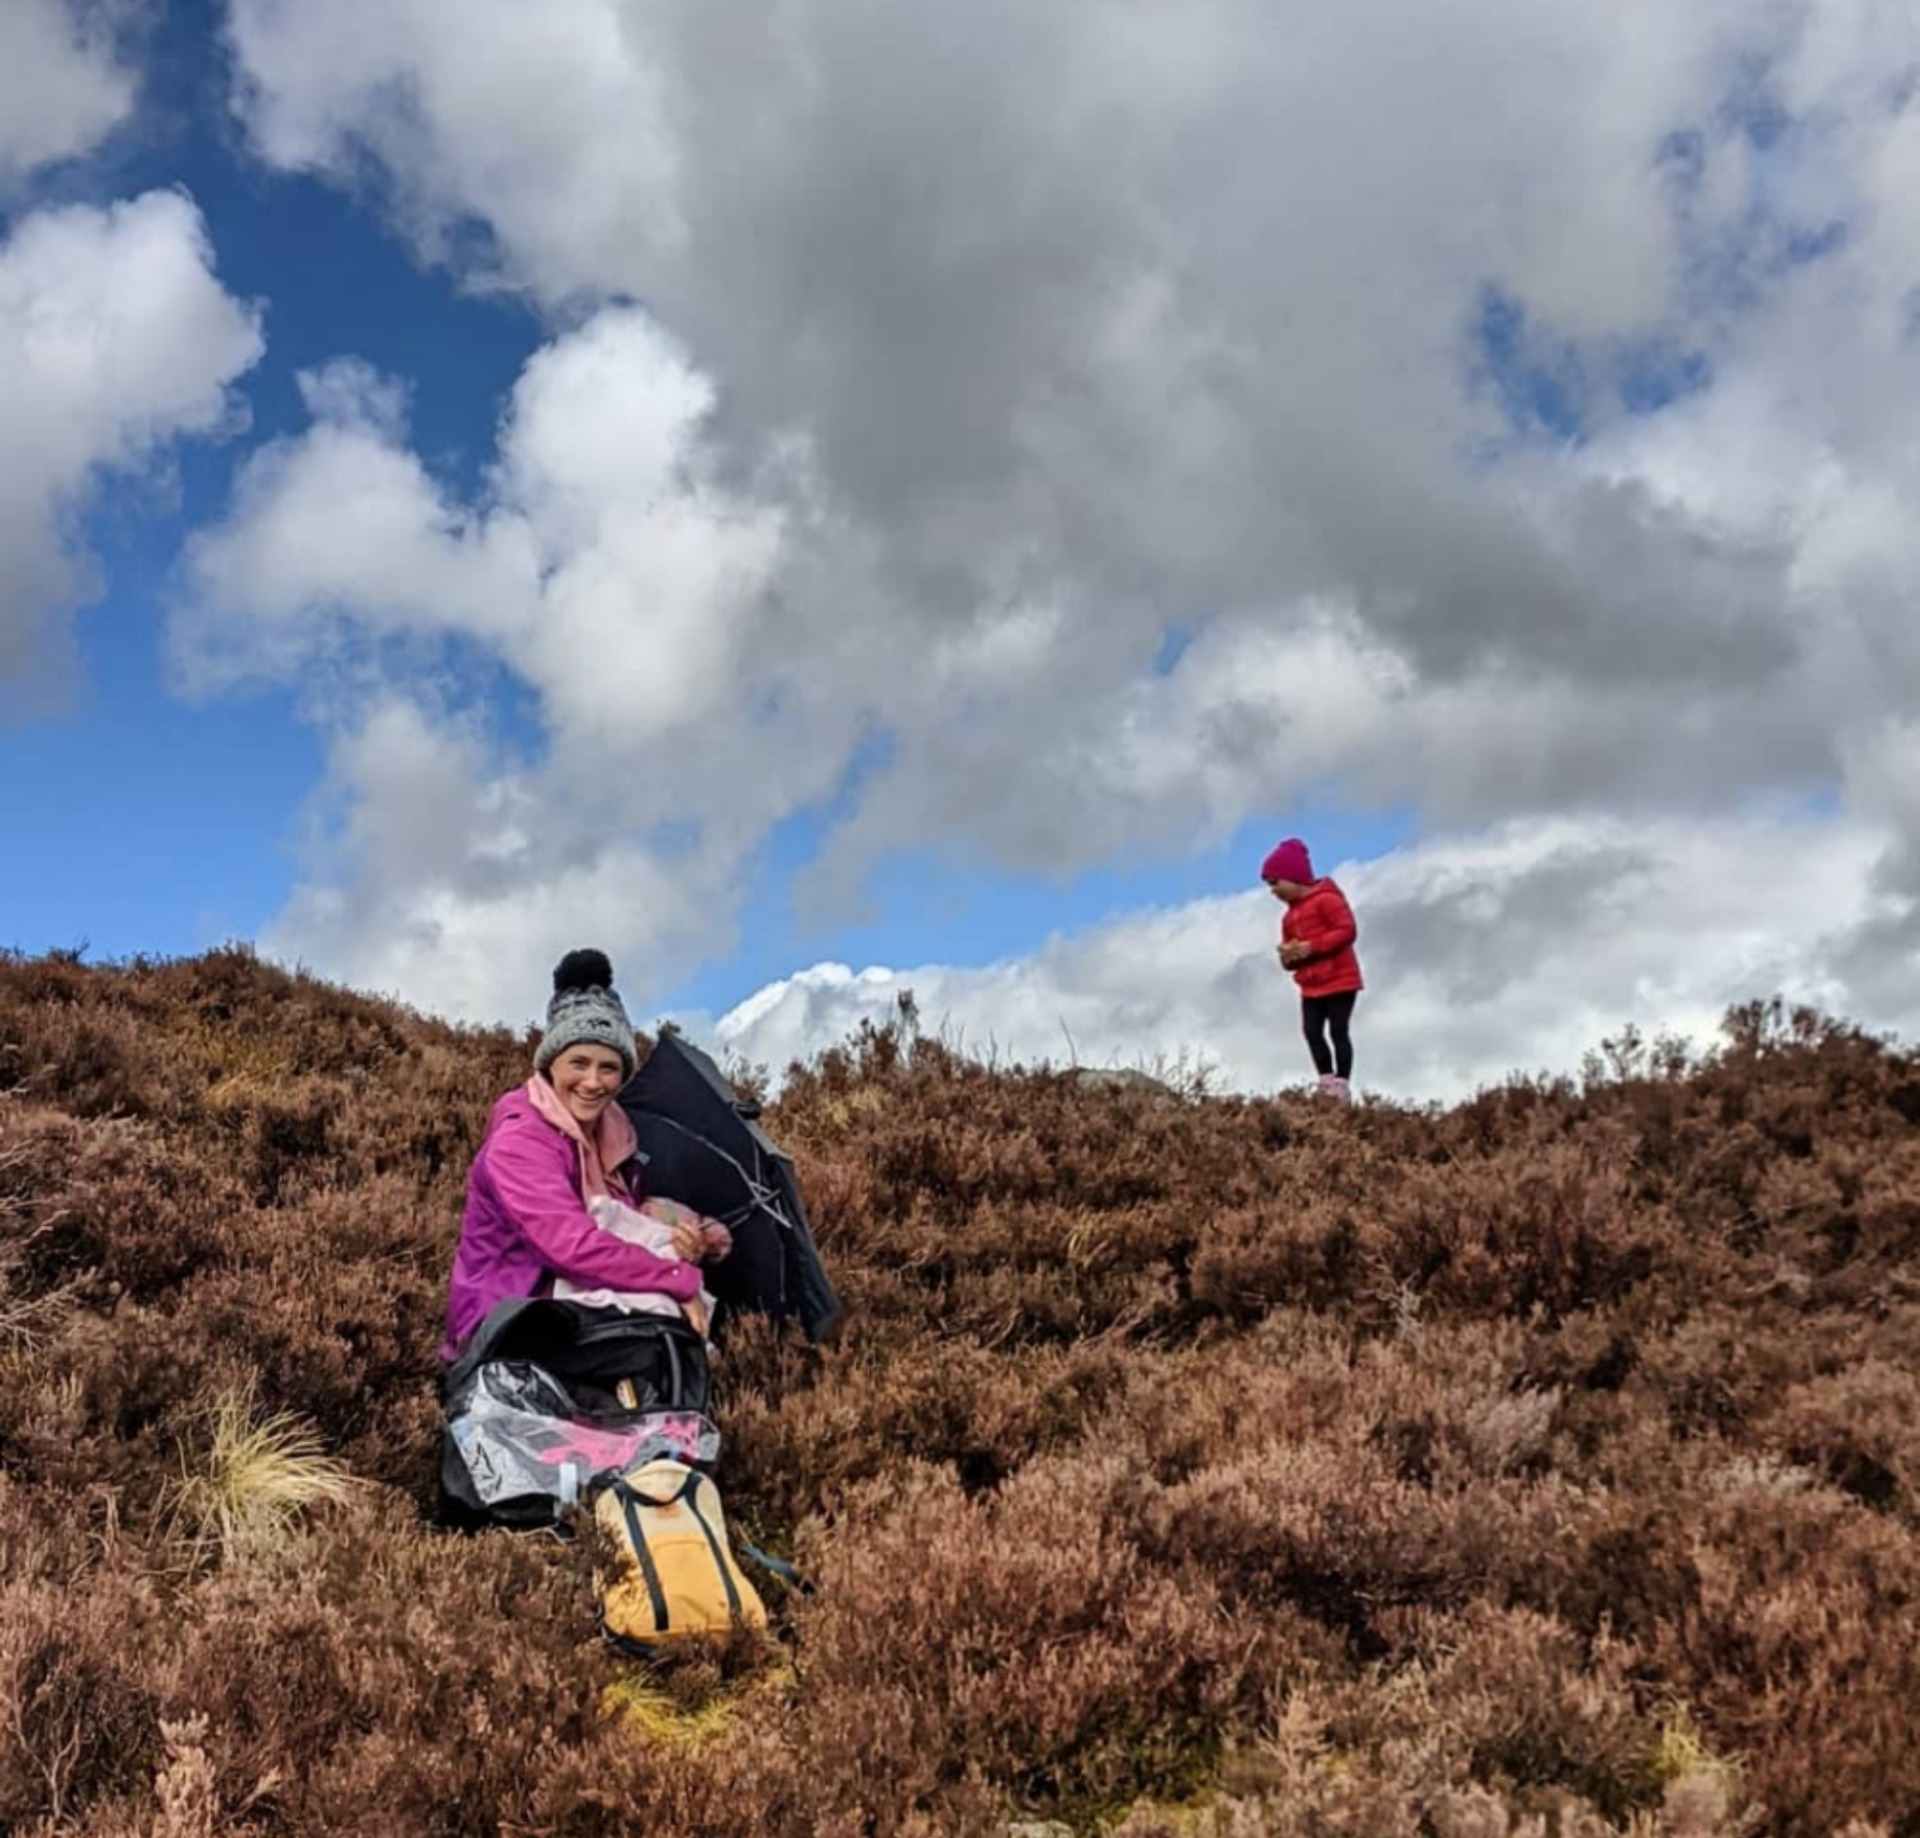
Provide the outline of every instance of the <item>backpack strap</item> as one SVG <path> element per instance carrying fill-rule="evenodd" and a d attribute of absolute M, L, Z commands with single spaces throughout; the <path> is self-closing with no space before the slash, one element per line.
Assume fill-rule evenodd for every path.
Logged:
<path fill-rule="evenodd" d="M 668 1608 L 659 1573 L 651 1555 L 639 1518 L 638 1505 L 654 1504 L 629 1486 L 623 1479 L 617 1479 L 611 1484 L 621 1505 L 628 1533 L 649 1597 L 657 1629 L 664 1633 L 669 1627 Z"/>
<path fill-rule="evenodd" d="M 788 1585 L 807 1595 L 814 1594 L 814 1587 L 793 1564 L 771 1555 L 745 1540 L 737 1540 L 736 1547 L 737 1553 L 756 1563 Z"/>
<path fill-rule="evenodd" d="M 743 1616 L 743 1604 L 727 1556 L 714 1529 L 700 1508 L 697 1492 L 691 1488 L 694 1477 L 690 1477 L 688 1486 L 681 1491 L 685 1503 L 704 1534 L 726 1594 L 730 1616 L 737 1620 Z"/>

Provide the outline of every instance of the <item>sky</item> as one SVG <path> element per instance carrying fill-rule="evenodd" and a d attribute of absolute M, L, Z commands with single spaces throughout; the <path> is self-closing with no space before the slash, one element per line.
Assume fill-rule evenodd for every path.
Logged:
<path fill-rule="evenodd" d="M 1728 1004 L 1779 993 L 1893 1034 L 1920 1024 L 1920 525 L 1920 13 L 1870 0 L 1580 1 L 1048 0 L 782 0 L 748 11 L 637 0 L 4 0 L 0 49 L 0 946 L 170 956 L 241 938 L 276 959 L 458 1019 L 529 1021 L 564 949 L 600 944 L 632 1011 L 777 1069 L 914 995 L 924 1022 L 1001 1059 L 1207 1065 L 1225 1086 L 1269 1090 L 1308 1073 L 1259 859 L 1296 833 L 1354 900 L 1368 985 L 1356 1021 L 1357 1085 L 1398 1099 L 1449 1099 L 1514 1072 L 1563 1071 L 1625 1024 L 1708 1039 Z"/>

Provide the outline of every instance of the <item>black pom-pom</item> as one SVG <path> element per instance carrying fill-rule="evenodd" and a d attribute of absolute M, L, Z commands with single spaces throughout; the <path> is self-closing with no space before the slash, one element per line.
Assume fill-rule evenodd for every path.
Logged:
<path fill-rule="evenodd" d="M 565 991 L 596 988 L 611 989 L 613 973 L 609 958 L 601 951 L 589 948 L 570 951 L 560 961 L 552 974 L 555 994 Z"/>

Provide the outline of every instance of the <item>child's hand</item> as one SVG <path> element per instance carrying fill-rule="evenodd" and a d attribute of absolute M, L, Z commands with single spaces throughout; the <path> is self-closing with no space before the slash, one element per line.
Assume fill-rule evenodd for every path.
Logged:
<path fill-rule="evenodd" d="M 721 1222 L 689 1214 L 675 1222 L 672 1228 L 675 1254 L 683 1261 L 701 1263 L 720 1260 L 730 1252 L 733 1242 L 730 1230 Z"/>
<path fill-rule="evenodd" d="M 697 1298 L 684 1303 L 684 1312 L 689 1323 L 695 1327 L 703 1340 L 710 1339 L 711 1321 L 705 1304 Z"/>

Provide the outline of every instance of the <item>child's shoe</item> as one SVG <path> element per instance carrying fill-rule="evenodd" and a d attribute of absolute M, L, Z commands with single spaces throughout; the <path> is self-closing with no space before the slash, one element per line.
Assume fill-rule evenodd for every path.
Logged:
<path fill-rule="evenodd" d="M 1351 1104 L 1351 1094 L 1349 1080 L 1335 1075 L 1320 1075 L 1319 1082 L 1319 1090 L 1321 1095 L 1343 1104 Z"/>

